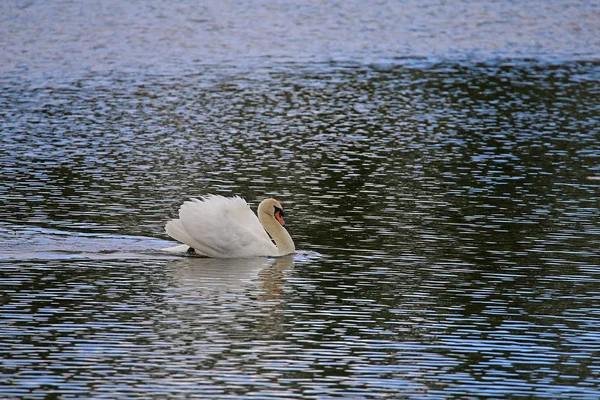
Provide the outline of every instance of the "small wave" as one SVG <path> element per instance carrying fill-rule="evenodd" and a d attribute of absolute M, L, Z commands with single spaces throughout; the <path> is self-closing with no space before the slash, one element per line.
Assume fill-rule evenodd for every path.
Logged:
<path fill-rule="evenodd" d="M 172 245 L 172 242 L 146 237 L 96 233 L 88 233 L 72 232 L 36 227 L 0 225 L 0 261 L 9 260 L 94 259 L 172 259 L 173 257 L 158 251 L 162 247 Z"/>

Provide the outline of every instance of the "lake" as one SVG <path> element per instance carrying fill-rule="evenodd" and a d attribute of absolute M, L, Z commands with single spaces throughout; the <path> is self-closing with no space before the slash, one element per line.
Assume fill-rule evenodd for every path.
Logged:
<path fill-rule="evenodd" d="M 136 398 L 295 399 L 498 399 L 503 398 L 600 399 L 600 25 L 600 5 L 581 1 L 515 2 L 284 2 L 100 1 L 93 4 L 9 1 L 0 4 L 0 312 L 0 397 L 8 399 Z M 166 253 L 159 249 L 175 244 L 163 230 L 185 199 L 210 194 L 245 197 L 254 211 L 263 198 L 276 197 L 286 210 L 286 227 L 296 242 L 297 254 L 280 258 L 210 259 Z"/>

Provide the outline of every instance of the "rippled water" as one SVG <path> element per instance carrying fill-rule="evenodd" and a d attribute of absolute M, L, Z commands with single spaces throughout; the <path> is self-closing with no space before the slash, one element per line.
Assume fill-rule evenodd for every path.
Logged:
<path fill-rule="evenodd" d="M 144 2 L 123 4 L 105 1 L 91 7 L 60 2 L 1 3 L 4 55 L 0 63 L 0 398 L 413 398 L 417 399 L 484 398 L 594 399 L 600 397 L 600 208 L 600 52 L 597 4 L 554 0 L 543 7 L 500 3 L 407 3 L 401 8 L 387 1 L 366 7 L 349 1 L 338 5 L 249 3 L 245 5 Z M 254 207 L 266 196 L 278 197 L 286 210 L 286 224 L 300 251 L 295 256 L 276 259 L 214 260 L 168 254 L 158 249 L 172 244 L 162 228 L 184 199 L 209 193 L 244 196 Z"/>

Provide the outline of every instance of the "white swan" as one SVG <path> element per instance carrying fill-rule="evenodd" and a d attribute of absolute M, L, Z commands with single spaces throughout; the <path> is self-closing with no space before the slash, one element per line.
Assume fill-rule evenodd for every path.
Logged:
<path fill-rule="evenodd" d="M 189 245 L 197 254 L 217 258 L 240 258 L 262 256 L 280 256 L 295 253 L 295 244 L 284 226 L 282 205 L 276 200 L 270 198 L 262 201 L 258 208 L 258 218 L 251 210 L 245 200 L 237 196 L 229 198 L 218 195 L 208 195 L 197 199 L 193 198 L 183 203 L 179 210 L 179 218 L 168 221 L 165 227 L 167 234 L 176 240 L 186 245 L 163 249 L 169 251 L 185 251 Z"/>

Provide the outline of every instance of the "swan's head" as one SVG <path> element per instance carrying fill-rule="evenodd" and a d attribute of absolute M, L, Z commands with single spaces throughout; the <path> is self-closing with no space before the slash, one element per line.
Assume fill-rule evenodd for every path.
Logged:
<path fill-rule="evenodd" d="M 281 226 L 285 226 L 284 217 L 284 213 L 283 209 L 281 205 L 277 200 L 270 198 L 267 199 L 263 200 L 260 204 L 258 208 L 258 214 L 260 219 L 262 215 L 263 216 L 268 216 L 278 221 Z"/>

